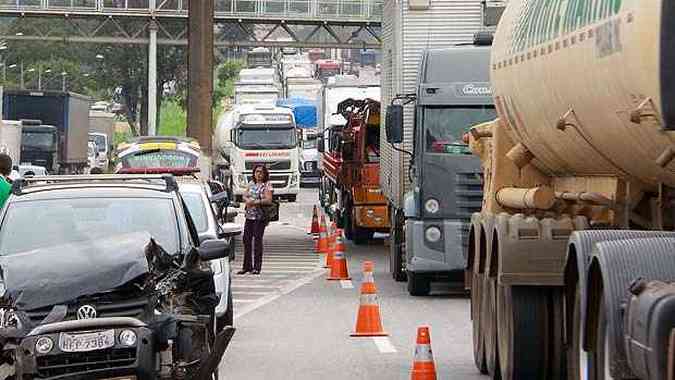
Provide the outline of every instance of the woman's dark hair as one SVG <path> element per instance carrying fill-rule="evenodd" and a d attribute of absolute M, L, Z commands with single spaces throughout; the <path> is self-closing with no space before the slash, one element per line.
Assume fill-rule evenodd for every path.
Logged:
<path fill-rule="evenodd" d="M 263 172 L 263 182 L 268 182 L 269 180 L 269 172 L 266 166 L 261 164 L 258 164 L 254 167 L 253 172 L 253 182 L 256 182 L 255 175 L 256 172 L 258 168 L 261 168 Z"/>

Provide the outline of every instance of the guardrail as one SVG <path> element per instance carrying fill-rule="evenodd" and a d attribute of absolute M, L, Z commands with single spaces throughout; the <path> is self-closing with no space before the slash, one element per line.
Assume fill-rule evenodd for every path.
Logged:
<path fill-rule="evenodd" d="M 383 0 L 215 0 L 215 18 L 246 17 L 281 17 L 298 18 L 311 20 L 336 19 L 348 21 L 360 21 L 381 22 Z M 79 13 L 89 15 L 96 14 L 166 16 L 187 16 L 188 0 L 0 0 L 0 13 L 8 13 L 32 12 L 46 14 L 52 13 L 57 14 L 67 13 L 75 15 Z"/>

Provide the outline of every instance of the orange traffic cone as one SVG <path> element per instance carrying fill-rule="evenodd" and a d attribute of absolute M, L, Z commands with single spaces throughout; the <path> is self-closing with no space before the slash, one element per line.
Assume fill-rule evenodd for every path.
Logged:
<path fill-rule="evenodd" d="M 312 220 L 310 228 L 310 233 L 315 240 L 319 238 L 319 230 L 318 210 L 316 205 L 314 205 L 313 209 L 313 213 Z"/>
<path fill-rule="evenodd" d="M 323 214 L 321 217 L 321 221 L 319 229 L 319 239 L 318 239 L 315 251 L 318 253 L 326 253 L 327 249 L 327 245 L 328 241 L 327 240 L 325 216 Z"/>
<path fill-rule="evenodd" d="M 370 261 L 365 261 L 363 265 L 364 280 L 361 286 L 360 305 L 358 311 L 355 332 L 350 336 L 359 337 L 386 336 L 389 335 L 383 331 L 380 314 L 379 306 L 377 302 L 377 291 L 373 275 L 374 264 Z"/>
<path fill-rule="evenodd" d="M 326 280 L 350 280 L 348 273 L 347 263 L 344 251 L 344 246 L 342 234 L 338 234 L 336 241 L 337 242 L 335 251 L 333 255 L 333 261 L 331 267 L 330 275 Z"/>
<path fill-rule="evenodd" d="M 329 237 L 329 246 L 328 251 L 326 255 L 326 259 L 325 263 L 324 268 L 332 268 L 334 257 L 334 253 L 338 248 L 338 243 L 340 246 L 339 248 L 344 252 L 344 242 L 338 242 L 337 236 L 341 236 L 343 230 L 339 229 L 335 229 L 331 240 Z"/>
<path fill-rule="evenodd" d="M 436 380 L 436 372 L 432 352 L 430 340 L 429 327 L 423 326 L 418 328 L 417 337 L 413 367 L 411 374 L 411 380 Z"/>

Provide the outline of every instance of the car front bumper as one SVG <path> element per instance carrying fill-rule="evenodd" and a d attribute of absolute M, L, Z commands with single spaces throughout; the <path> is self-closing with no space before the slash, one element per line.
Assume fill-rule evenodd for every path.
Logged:
<path fill-rule="evenodd" d="M 62 322 L 39 326 L 26 337 L 22 339 L 16 353 L 15 371 L 18 378 L 28 377 L 33 378 L 55 380 L 94 378 L 98 379 L 134 377 L 139 380 L 156 379 L 156 358 L 154 338 L 152 330 L 147 326 L 135 318 L 101 318 L 96 319 Z M 61 349 L 60 338 L 63 333 L 75 334 L 86 332 L 104 331 L 114 329 L 115 345 L 109 348 L 84 352 L 66 352 Z M 42 337 L 49 337 L 54 343 L 52 350 L 46 354 L 38 354 L 35 349 L 36 341 Z M 119 341 L 119 333 L 123 330 L 133 330 L 137 336 L 137 343 L 133 346 L 124 346 Z"/>

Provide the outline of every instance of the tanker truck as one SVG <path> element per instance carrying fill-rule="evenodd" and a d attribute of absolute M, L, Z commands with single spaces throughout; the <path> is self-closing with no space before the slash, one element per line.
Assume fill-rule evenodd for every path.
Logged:
<path fill-rule="evenodd" d="M 675 134 L 675 69 L 674 1 L 588 0 L 566 1 L 510 0 L 495 35 L 490 65 L 491 79 L 498 120 L 474 126 L 466 137 L 473 152 L 480 157 L 483 171 L 483 198 L 481 212 L 473 214 L 469 235 L 466 282 L 471 291 L 474 359 L 478 369 L 496 379 L 664 379 L 675 353 L 668 354 L 668 339 L 675 324 L 672 285 L 666 284 L 675 281 Z"/>

